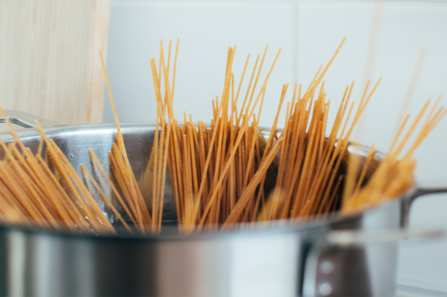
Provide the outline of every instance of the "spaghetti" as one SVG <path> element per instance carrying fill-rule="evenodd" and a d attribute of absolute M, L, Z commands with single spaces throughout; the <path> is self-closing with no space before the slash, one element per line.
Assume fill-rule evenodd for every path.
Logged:
<path fill-rule="evenodd" d="M 184 114 L 183 125 L 174 116 L 174 98 L 179 41 L 176 45 L 174 62 L 171 63 L 171 41 L 166 59 L 162 42 L 158 64 L 151 58 L 151 69 L 157 107 L 154 141 L 146 170 L 139 180 L 135 177 L 129 161 L 102 54 L 100 55 L 117 128 L 116 138 L 109 153 L 110 175 L 105 169 L 92 149 L 89 150 L 93 174 L 82 164 L 80 176 L 53 140 L 49 139 L 37 122 L 42 141 L 36 156 L 25 146 L 1 109 L 16 141 L 8 146 L 0 140 L 5 156 L 0 162 L 0 218 L 8 223 L 84 233 L 103 234 L 116 234 L 115 227 L 104 214 L 98 202 L 106 204 L 129 233 L 160 233 L 162 228 L 164 197 L 167 171 L 169 171 L 176 210 L 179 231 L 186 234 L 204 231 L 230 230 L 244 223 L 269 222 L 288 219 L 294 221 L 324 217 L 338 209 L 344 214 L 363 210 L 402 193 L 414 184 L 412 172 L 415 166 L 413 152 L 446 114 L 447 108 L 438 107 L 440 97 L 429 110 L 429 99 L 404 135 L 403 132 L 409 119 L 409 114 L 403 121 L 395 136 L 391 149 L 373 173 L 370 165 L 376 161 L 374 143 L 363 161 L 349 157 L 349 138 L 379 84 L 380 78 L 371 89 L 368 81 L 357 108 L 351 98 L 354 82 L 346 88 L 333 123 L 327 123 L 331 103 L 326 94 L 323 79 L 345 40 L 344 39 L 326 66 L 320 67 L 307 89 L 295 83 L 291 102 L 287 102 L 284 129 L 277 129 L 280 116 L 290 84 L 283 85 L 279 99 L 278 109 L 267 139 L 264 130 L 259 125 L 268 81 L 281 51 L 279 50 L 264 80 L 260 79 L 268 47 L 262 55 L 257 54 L 245 95 L 240 94 L 250 59 L 248 54 L 238 86 L 232 70 L 236 47 L 229 47 L 222 95 L 212 101 L 213 118 L 208 126 L 200 120 L 194 125 L 191 115 Z M 118 211 L 105 193 L 110 189 L 123 213 Z M 428 114 L 413 142 L 408 142 L 428 110 Z M 151 192 L 148 206 L 142 192 Z M 237 104 L 242 96 L 242 104 Z"/>

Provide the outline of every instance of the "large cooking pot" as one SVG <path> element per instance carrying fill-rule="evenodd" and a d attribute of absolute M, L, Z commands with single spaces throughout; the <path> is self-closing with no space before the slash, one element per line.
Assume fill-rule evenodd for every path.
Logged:
<path fill-rule="evenodd" d="M 341 245 L 328 243 L 327 236 L 339 230 L 355 230 L 363 232 L 394 230 L 405 226 L 412 200 L 422 195 L 447 191 L 447 188 L 425 188 L 416 187 L 404 195 L 361 213 L 345 217 L 336 214 L 330 218 L 299 223 L 282 222 L 268 228 L 261 225 L 224 233 L 198 234 L 189 236 L 167 232 L 161 235 L 132 236 L 128 235 L 108 236 L 94 236 L 35 229 L 17 226 L 0 225 L 0 296 L 237 296 L 393 296 L 394 292 L 397 258 L 397 241 L 391 241 L 386 244 L 365 244 Z M 107 171 L 108 167 L 108 154 L 116 134 L 116 125 L 109 124 L 58 126 L 48 121 L 43 121 L 45 133 L 56 142 L 78 171 L 81 163 L 91 170 L 91 165 L 88 149 L 92 147 Z M 122 124 L 122 131 L 131 165 L 138 180 L 146 166 L 152 146 L 155 126 L 144 123 Z M 20 132 L 19 136 L 26 145 L 36 152 L 40 139 L 39 133 L 33 128 L 35 116 L 18 112 L 7 111 L 9 119 L 14 123 L 31 129 Z M 166 182 L 164 215 L 167 225 L 176 219 L 169 175 Z M 365 157 L 369 150 L 352 144 L 349 152 Z M 7 143 L 13 141 L 12 135 L 4 134 L 1 138 Z M 113 222 L 115 218 L 111 212 L 103 206 L 104 212 Z"/>

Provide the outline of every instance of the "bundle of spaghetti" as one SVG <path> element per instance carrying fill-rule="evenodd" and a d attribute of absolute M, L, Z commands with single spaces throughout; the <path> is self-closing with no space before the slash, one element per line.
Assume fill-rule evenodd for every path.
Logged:
<path fill-rule="evenodd" d="M 162 221 L 164 196 L 164 192 L 166 177 L 166 172 L 169 150 L 173 148 L 171 144 L 173 136 L 170 129 L 173 125 L 172 119 L 173 111 L 172 107 L 175 84 L 175 75 L 179 41 L 177 42 L 174 65 L 173 78 L 173 82 L 172 89 L 168 82 L 164 86 L 165 88 L 164 99 L 161 93 L 162 83 L 161 77 L 162 71 L 159 72 L 159 76 L 153 72 L 153 81 L 156 95 L 157 107 L 156 128 L 154 138 L 154 143 L 152 147 L 150 159 L 146 171 L 141 179 L 142 185 L 147 184 L 151 185 L 152 207 L 152 232 L 160 232 Z M 171 63 L 171 41 L 168 49 L 167 67 L 165 64 L 164 52 L 160 50 L 160 67 L 163 67 L 163 72 L 166 76 L 165 81 L 169 81 L 169 71 Z M 151 65 L 155 62 L 152 58 Z M 174 126 L 178 127 L 177 122 Z M 162 42 L 160 45 L 162 49 Z"/>
<path fill-rule="evenodd" d="M 118 201 L 120 206 L 123 208 L 137 230 L 143 234 L 150 232 L 154 228 L 152 219 L 138 183 L 131 167 L 129 160 L 115 106 L 109 80 L 106 69 L 102 53 L 99 51 L 108 91 L 116 123 L 117 131 L 115 142 L 113 142 L 111 151 L 109 153 L 110 177 L 91 148 L 89 151 L 93 168 L 97 168 L 96 175 L 102 182 L 104 188 L 109 187 L 112 191 Z M 100 186 L 95 184 L 96 189 L 100 192 L 104 200 L 108 200 Z M 103 182 L 102 175 L 106 179 L 107 183 Z M 127 229 L 127 224 L 120 220 Z M 116 183 L 112 181 L 112 173 Z M 90 177 L 92 182 L 95 180 Z"/>
<path fill-rule="evenodd" d="M 302 96 L 302 85 L 295 86 L 291 107 L 287 109 L 286 120 L 282 133 L 283 139 L 276 183 L 275 203 L 267 205 L 263 215 L 257 220 L 265 220 L 290 219 L 294 219 L 324 215 L 335 208 L 338 194 L 343 177 L 339 172 L 340 166 L 349 144 L 349 138 L 355 126 L 380 82 L 380 78 L 368 95 L 369 81 L 366 87 L 349 129 L 346 128 L 354 107 L 353 101 L 347 111 L 354 83 L 346 88 L 328 137 L 326 137 L 327 122 L 330 104 L 330 100 L 326 100 L 323 78 L 344 42 L 343 40 L 336 52 L 324 69 L 320 68 L 309 86 Z M 321 86 L 317 94 L 317 89 L 321 82 Z"/>
<path fill-rule="evenodd" d="M 103 213 L 96 200 L 68 160 L 53 140 L 48 139 L 37 121 L 42 138 L 38 153 L 34 155 L 22 142 L 1 107 L 0 112 L 5 118 L 16 141 L 8 146 L 0 139 L 0 144 L 5 154 L 5 159 L 0 162 L 0 212 L 7 223 L 33 226 L 58 230 L 66 230 L 84 233 L 115 233 L 114 228 Z M 46 146 L 46 161 L 42 156 L 44 142 Z M 124 221 L 114 207 L 110 206 L 125 225 Z"/>
<path fill-rule="evenodd" d="M 175 119 L 172 140 L 174 147 L 170 153 L 169 170 L 173 183 L 179 226 L 185 231 L 216 230 L 218 224 L 222 224 L 222 230 L 230 229 L 239 223 L 270 220 L 310 218 L 324 216 L 339 207 L 343 195 L 343 209 L 371 205 L 370 200 L 375 201 L 401 193 L 412 185 L 414 164 L 409 153 L 397 163 L 397 156 L 402 149 L 403 143 L 391 155 L 395 159 L 386 159 L 369 182 L 370 188 L 382 182 L 376 189 L 377 193 L 366 199 L 367 188 L 362 188 L 375 152 L 372 145 L 361 170 L 352 177 L 353 161 L 348 164 L 348 177 L 340 173 L 342 164 L 348 154 L 349 140 L 355 127 L 382 79 L 379 79 L 370 91 L 370 81 L 366 85 L 358 106 L 355 110 L 355 103 L 350 101 L 354 83 L 346 88 L 330 131 L 326 131 L 330 104 L 325 91 L 323 78 L 343 44 L 344 39 L 324 70 L 321 66 L 311 83 L 303 94 L 301 85 L 295 85 L 291 103 L 287 104 L 286 119 L 283 129 L 278 138 L 276 128 L 279 114 L 288 86 L 283 86 L 278 111 L 268 141 L 263 138 L 258 127 L 265 89 L 261 89 L 257 98 L 262 98 L 257 118 L 245 108 L 258 60 L 255 65 L 245 100 L 239 113 L 236 104 L 244 74 L 248 63 L 247 59 L 237 93 L 234 98 L 234 74 L 230 71 L 235 49 L 230 48 L 228 56 L 224 91 L 219 105 L 218 97 L 213 103 L 213 119 L 209 128 L 199 120 L 197 127 L 184 115 L 184 123 L 180 128 Z M 442 117 L 444 112 L 441 107 L 426 123 L 409 152 L 414 150 Z M 264 186 L 267 169 L 277 172 L 276 189 L 266 203 L 264 197 Z M 152 62 L 154 80 L 157 73 L 154 60 Z M 348 204 L 346 197 L 354 197 Z M 249 102 L 249 107 L 253 97 L 254 87 Z M 247 125 L 253 115 L 251 127 Z M 280 151 L 278 163 L 274 161 Z M 380 175 L 390 177 L 381 179 Z M 165 85 L 170 83 L 165 78 Z"/>
<path fill-rule="evenodd" d="M 188 119 L 184 112 L 184 123 L 180 126 L 173 113 L 173 98 L 175 78 L 175 65 L 172 90 L 171 92 L 168 69 L 165 65 L 163 49 L 161 45 L 159 69 L 157 72 L 155 60 L 151 58 L 151 63 L 155 93 L 157 100 L 157 119 L 156 136 L 152 151 L 160 151 L 157 142 L 158 127 L 161 127 L 160 134 L 169 135 L 168 141 L 169 145 L 167 162 L 176 206 L 179 229 L 186 233 L 203 230 L 215 230 L 219 224 L 231 224 L 235 221 L 254 221 L 261 203 L 255 199 L 271 163 L 279 151 L 282 140 L 281 136 L 272 144 L 276 131 L 271 136 L 270 146 L 261 157 L 259 122 L 268 80 L 279 55 L 279 51 L 260 89 L 255 96 L 260 75 L 268 47 L 266 47 L 262 59 L 258 53 L 241 109 L 238 111 L 237 105 L 244 77 L 250 57 L 249 54 L 236 92 L 232 67 L 236 47 L 228 49 L 228 53 L 224 87 L 221 98 L 213 99 L 213 118 L 209 126 L 200 121 L 195 125 L 190 114 Z M 161 77 L 163 77 L 165 96 L 163 102 L 161 91 Z M 280 108 L 288 88 L 284 85 L 280 102 Z M 151 163 L 161 159 L 151 156 Z M 275 120 L 274 128 L 278 120 L 279 113 Z"/>
<path fill-rule="evenodd" d="M 427 136 L 444 116 L 447 112 L 447 108 L 442 106 L 437 109 L 441 96 L 439 96 L 428 114 L 419 131 L 416 135 L 412 143 L 408 143 L 410 138 L 414 133 L 419 123 L 428 109 L 430 103 L 430 99 L 428 99 L 401 140 L 400 138 L 411 115 L 407 115 L 400 126 L 394 138 L 390 149 L 385 157 L 374 172 L 364 187 L 359 188 L 363 181 L 366 163 L 359 176 L 351 176 L 351 180 L 357 180 L 355 187 L 345 187 L 343 198 L 342 211 L 345 213 L 350 213 L 363 210 L 363 209 L 374 206 L 382 202 L 400 195 L 413 186 L 415 182 L 412 173 L 416 165 L 416 162 L 413 157 L 413 153 Z M 367 162 L 371 159 L 373 154 L 370 152 L 366 161 Z M 409 145 L 408 150 L 404 151 L 405 145 Z"/>

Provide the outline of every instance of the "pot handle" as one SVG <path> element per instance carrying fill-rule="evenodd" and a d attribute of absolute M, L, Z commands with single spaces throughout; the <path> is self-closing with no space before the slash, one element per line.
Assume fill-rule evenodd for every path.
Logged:
<path fill-rule="evenodd" d="M 302 296 L 309 297 L 352 296 L 392 296 L 391 289 L 386 286 L 379 288 L 373 286 L 369 272 L 371 263 L 367 262 L 367 254 L 366 247 L 372 245 L 378 245 L 386 249 L 388 244 L 395 246 L 398 242 L 403 240 L 407 241 L 425 242 L 428 240 L 433 240 L 445 238 L 447 234 L 447 229 L 392 229 L 388 230 L 352 230 L 330 231 L 312 246 L 311 246 L 306 258 L 302 288 Z M 379 290 L 381 295 L 374 294 L 374 290 Z"/>
<path fill-rule="evenodd" d="M 408 194 L 406 196 L 402 201 L 401 206 L 401 213 L 400 220 L 401 220 L 400 224 L 402 228 L 406 228 L 408 225 L 409 215 L 412 203 L 415 199 L 425 195 L 441 193 L 447 193 L 447 184 L 434 184 L 426 183 L 419 185 Z"/>
<path fill-rule="evenodd" d="M 37 128 L 36 123 L 35 125 L 35 120 L 39 121 L 39 122 L 43 128 L 48 128 L 52 127 L 57 126 L 60 124 L 39 117 L 25 112 L 13 110 L 4 110 L 5 113 L 10 122 L 25 128 Z M 0 123 L 6 123 L 5 119 L 1 114 L 0 117 Z"/>

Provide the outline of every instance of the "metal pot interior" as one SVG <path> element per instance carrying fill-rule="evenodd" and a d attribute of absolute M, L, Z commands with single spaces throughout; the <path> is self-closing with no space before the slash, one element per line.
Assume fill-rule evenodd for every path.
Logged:
<path fill-rule="evenodd" d="M 55 141 L 68 158 L 77 171 L 81 176 L 80 164 L 85 165 L 91 173 L 96 173 L 90 160 L 89 152 L 90 148 L 95 152 L 107 173 L 109 173 L 109 161 L 108 154 L 115 139 L 116 131 L 116 126 L 112 124 L 97 124 L 89 125 L 61 126 L 45 129 L 46 135 Z M 129 160 L 137 181 L 141 181 L 140 187 L 147 204 L 150 209 L 150 188 L 148 184 L 143 182 L 142 178 L 149 160 L 154 138 L 155 125 L 144 123 L 128 123 L 121 126 Z M 167 171 L 164 201 L 162 233 L 172 234 L 177 232 L 176 223 L 176 213 L 168 169 Z M 34 129 L 29 129 L 18 133 L 24 144 L 34 152 L 37 152 L 41 138 L 39 133 Z M 362 161 L 366 160 L 369 148 L 351 143 L 347 153 L 359 155 Z M 97 192 L 98 203 L 112 223 L 116 225 L 118 232 L 120 229 L 120 223 L 108 206 L 103 204 Z M 364 182 L 365 184 L 380 162 L 382 154 L 377 153 L 369 166 Z M 271 190 L 276 178 L 274 174 L 268 172 L 266 184 L 266 193 Z M 346 154 L 340 167 L 338 174 L 345 174 L 347 155 Z M 13 141 L 13 136 L 3 133 L 2 138 L 7 144 Z M 119 204 L 114 205 L 125 219 L 126 214 Z M 262 131 L 267 138 L 270 133 L 267 129 Z M 105 194 L 115 202 L 110 191 Z M 300 228 L 313 223 L 302 222 Z M 0 147 L 0 158 L 4 157 L 4 152 Z M 340 207 L 340 201 L 338 201 L 337 211 Z M 339 192 L 344 191 L 341 186 Z"/>

